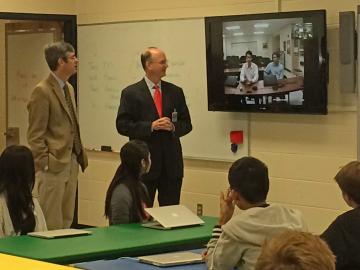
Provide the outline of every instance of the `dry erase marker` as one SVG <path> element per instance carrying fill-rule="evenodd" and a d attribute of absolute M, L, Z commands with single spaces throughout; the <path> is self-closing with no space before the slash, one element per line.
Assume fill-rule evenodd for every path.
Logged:
<path fill-rule="evenodd" d="M 175 123 L 177 122 L 177 112 L 175 108 L 174 107 L 174 111 L 172 113 L 172 122 Z"/>

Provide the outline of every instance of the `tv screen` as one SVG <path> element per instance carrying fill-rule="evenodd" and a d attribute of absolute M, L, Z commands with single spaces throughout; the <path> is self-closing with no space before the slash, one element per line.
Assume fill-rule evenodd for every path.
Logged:
<path fill-rule="evenodd" d="M 326 28 L 326 13 L 324 9 L 315 11 L 303 11 L 229 16 L 206 17 L 205 22 L 207 65 L 208 105 L 208 111 L 232 111 L 255 112 L 288 113 L 327 114 L 327 71 Z"/>

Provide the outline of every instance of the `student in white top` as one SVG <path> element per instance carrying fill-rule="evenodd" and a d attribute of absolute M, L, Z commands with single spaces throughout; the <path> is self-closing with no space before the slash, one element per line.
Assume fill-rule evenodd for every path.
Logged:
<path fill-rule="evenodd" d="M 45 231 L 47 228 L 43 213 L 37 200 L 33 198 L 31 193 L 34 186 L 35 178 L 35 172 L 33 155 L 27 147 L 19 145 L 14 145 L 6 148 L 0 156 L 0 237 L 22 235 L 35 231 Z"/>
<path fill-rule="evenodd" d="M 233 163 L 229 170 L 228 176 L 229 188 L 225 193 L 221 192 L 220 201 L 220 208 L 219 223 L 213 229 L 212 237 L 207 245 L 207 249 L 204 253 L 204 258 L 209 270 L 227 270 L 236 268 L 240 270 L 254 270 L 256 262 L 261 250 L 262 245 L 266 239 L 284 231 L 290 229 L 304 231 L 307 227 L 301 213 L 297 210 L 293 209 L 277 204 L 267 204 L 266 199 L 269 189 L 269 179 L 267 166 L 261 161 L 253 157 L 243 157 Z M 234 215 L 235 206 L 242 210 L 238 214 Z"/>
<path fill-rule="evenodd" d="M 240 76 L 240 81 L 243 83 L 247 84 L 251 84 L 257 82 L 259 77 L 258 66 L 254 63 L 252 63 L 252 58 L 253 56 L 251 51 L 249 49 L 245 54 L 246 58 L 246 62 L 242 65 Z"/>

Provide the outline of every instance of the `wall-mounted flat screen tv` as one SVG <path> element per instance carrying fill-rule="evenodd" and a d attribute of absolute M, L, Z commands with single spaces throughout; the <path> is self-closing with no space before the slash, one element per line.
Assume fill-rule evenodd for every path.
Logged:
<path fill-rule="evenodd" d="M 229 16 L 205 17 L 207 68 L 208 98 L 208 111 L 232 111 L 255 112 L 284 113 L 327 114 L 327 85 L 328 71 L 326 39 L 326 10 L 316 10 L 314 11 L 303 11 Z"/>

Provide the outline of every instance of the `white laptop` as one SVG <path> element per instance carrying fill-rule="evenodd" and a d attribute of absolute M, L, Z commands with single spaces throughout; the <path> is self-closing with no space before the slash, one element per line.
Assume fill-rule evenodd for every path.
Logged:
<path fill-rule="evenodd" d="M 87 235 L 91 234 L 91 231 L 82 230 L 76 229 L 61 229 L 57 230 L 53 230 L 37 232 L 32 232 L 28 233 L 29 236 L 33 236 L 36 237 L 49 239 L 67 237 L 74 236 Z"/>
<path fill-rule="evenodd" d="M 151 264 L 157 266 L 163 267 L 179 265 L 190 264 L 199 263 L 203 262 L 203 260 L 201 254 L 196 253 L 192 252 L 185 251 L 181 252 L 166 253 L 162 254 L 152 255 L 138 257 L 140 263 L 141 262 Z"/>
<path fill-rule="evenodd" d="M 153 222 L 147 222 L 142 224 L 142 226 L 150 228 L 159 229 L 170 229 L 178 227 L 190 226 L 199 225 L 205 222 L 183 205 L 172 205 L 170 206 L 166 206 L 151 208 L 145 208 L 145 210 L 148 214 L 152 216 L 155 221 Z"/>

